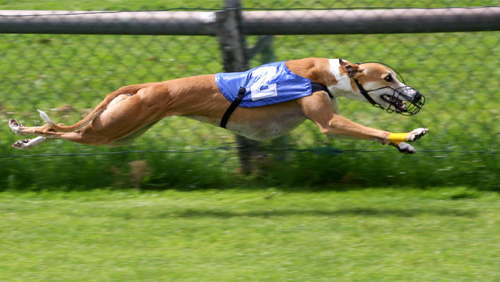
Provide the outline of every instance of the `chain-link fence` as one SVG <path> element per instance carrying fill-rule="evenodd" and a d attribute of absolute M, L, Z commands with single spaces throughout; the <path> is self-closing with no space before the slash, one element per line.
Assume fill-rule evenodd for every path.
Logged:
<path fill-rule="evenodd" d="M 14 135 L 7 125 L 8 118 L 15 118 L 25 125 L 42 125 L 36 109 L 47 110 L 55 121 L 70 124 L 84 116 L 108 93 L 124 85 L 163 80 L 224 71 L 218 38 L 212 36 L 21 34 L 0 34 L 0 75 L 3 87 L 0 102 L 0 119 L 5 123 L 0 129 L 0 182 L 3 188 L 33 188 L 60 186 L 74 187 L 131 186 L 157 187 L 188 186 L 223 186 L 232 180 L 238 166 L 237 150 L 233 135 L 225 130 L 180 117 L 173 117 L 163 120 L 130 146 L 120 148 L 92 147 L 56 140 L 26 152 L 13 150 L 10 145 L 20 138 Z M 345 58 L 353 62 L 375 60 L 392 65 L 404 76 L 407 83 L 425 95 L 428 101 L 419 115 L 412 117 L 389 115 L 364 103 L 339 99 L 341 115 L 364 125 L 395 132 L 408 131 L 418 127 L 426 127 L 431 130 L 428 135 L 414 144 L 420 153 L 414 156 L 402 156 L 394 149 L 365 141 L 327 140 L 311 122 L 306 122 L 288 136 L 286 143 L 266 142 L 262 145 L 264 155 L 257 161 L 262 168 L 260 172 L 271 185 L 302 183 L 319 185 L 340 184 L 392 185 L 399 184 L 422 185 L 475 184 L 497 189 L 500 174 L 498 152 L 500 130 L 498 101 L 500 40 L 498 30 L 481 32 L 314 35 L 277 35 L 273 37 L 271 52 L 256 55 L 250 62 L 252 68 L 272 58 L 277 61 L 309 57 Z M 280 1 L 263 3 L 243 2 L 243 11 L 306 10 L 339 9 L 347 14 L 355 8 L 446 8 L 449 1 L 398 1 L 387 7 L 384 1 Z M 156 6 L 128 7 L 139 10 L 212 11 L 225 8 L 222 1 L 193 2 L 181 8 L 174 6 Z M 467 7 L 477 5 L 475 1 L 454 1 L 454 7 Z M 247 46 L 259 42 L 259 36 L 246 36 Z M 86 6 L 79 9 L 94 10 L 106 8 Z M 29 9 L 19 4 L 8 9 Z M 69 10 L 62 4 L 51 9 Z M 482 6 L 494 5 L 495 1 L 485 1 Z"/>

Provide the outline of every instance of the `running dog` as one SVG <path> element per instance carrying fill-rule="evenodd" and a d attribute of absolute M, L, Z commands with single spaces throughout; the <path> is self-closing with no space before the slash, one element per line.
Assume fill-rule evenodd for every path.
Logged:
<path fill-rule="evenodd" d="M 25 139 L 12 144 L 14 148 L 24 150 L 32 148 L 48 139 L 55 138 L 91 145 L 101 145 L 120 146 L 125 145 L 141 135 L 163 118 L 174 115 L 187 117 L 222 127 L 253 140 L 263 140 L 277 137 L 290 131 L 307 119 L 312 120 L 324 134 L 330 137 L 339 137 L 369 140 L 392 145 L 404 153 L 415 153 L 415 149 L 408 143 L 416 140 L 425 135 L 428 129 L 419 128 L 407 133 L 394 133 L 364 126 L 339 115 L 337 98 L 342 96 L 366 102 L 383 109 L 404 115 L 413 115 L 418 113 L 425 103 L 425 97 L 417 91 L 398 79 L 397 72 L 383 63 L 370 62 L 364 63 L 351 63 L 343 59 L 307 58 L 268 64 L 242 73 L 222 73 L 175 79 L 163 82 L 157 82 L 125 86 L 111 93 L 87 116 L 78 122 L 70 126 L 55 123 L 43 112 L 39 110 L 40 114 L 46 125 L 38 127 L 26 127 L 13 119 L 9 119 L 9 126 L 17 135 L 36 135 L 35 139 Z"/>

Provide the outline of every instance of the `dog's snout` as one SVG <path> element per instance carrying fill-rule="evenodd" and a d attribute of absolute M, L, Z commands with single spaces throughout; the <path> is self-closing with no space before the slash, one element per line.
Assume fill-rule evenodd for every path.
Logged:
<path fill-rule="evenodd" d="M 420 94 L 417 90 L 414 96 L 414 100 L 417 102 L 421 100 L 423 96 L 424 95 Z"/>

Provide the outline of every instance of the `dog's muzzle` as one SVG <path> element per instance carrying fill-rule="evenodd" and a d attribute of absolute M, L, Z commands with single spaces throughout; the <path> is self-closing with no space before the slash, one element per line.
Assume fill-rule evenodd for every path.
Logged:
<path fill-rule="evenodd" d="M 410 87 L 406 86 L 395 88 L 388 86 L 370 90 L 365 90 L 363 86 L 359 82 L 357 79 L 354 80 L 363 96 L 368 100 L 372 105 L 381 109 L 385 109 L 389 113 L 397 113 L 402 115 L 409 116 L 416 115 L 421 109 L 425 103 L 425 97 L 417 91 Z M 392 94 L 384 94 L 380 96 L 383 101 L 387 102 L 390 105 L 386 108 L 373 100 L 371 96 L 367 93 L 380 90 L 383 89 L 392 89 Z"/>
<path fill-rule="evenodd" d="M 381 96 L 381 99 L 390 104 L 385 110 L 389 113 L 393 113 L 393 112 L 407 116 L 416 115 L 421 110 L 425 103 L 425 98 L 422 94 L 408 86 L 405 86 L 395 89 L 391 87 L 387 87 L 393 90 L 392 96 L 385 94 Z M 413 93 L 410 95 L 406 93 Z M 379 106 L 383 109 L 385 107 Z"/>
<path fill-rule="evenodd" d="M 354 80 L 362 95 L 374 106 L 385 110 L 389 113 L 393 113 L 393 112 L 407 116 L 416 115 L 421 110 L 425 103 L 425 97 L 420 93 L 414 89 L 406 85 L 406 83 L 404 79 L 400 73 L 392 67 L 385 63 L 374 61 L 369 61 L 365 62 L 359 63 L 356 64 L 371 63 L 376 63 L 384 65 L 393 70 L 400 78 L 402 82 L 405 86 L 400 87 L 395 89 L 389 86 L 382 87 L 377 89 L 367 90 L 366 91 L 356 78 Z M 384 94 L 380 98 L 390 105 L 386 108 L 373 100 L 368 93 L 374 91 L 387 88 L 393 90 L 392 95 Z"/>

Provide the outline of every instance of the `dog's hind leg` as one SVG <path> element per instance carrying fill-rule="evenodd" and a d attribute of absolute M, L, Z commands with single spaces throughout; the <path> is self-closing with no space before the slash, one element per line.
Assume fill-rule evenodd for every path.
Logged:
<path fill-rule="evenodd" d="M 89 125 L 76 132 L 80 136 L 67 136 L 69 141 L 77 142 L 92 145 L 108 145 L 115 146 L 129 143 L 134 139 L 140 136 L 157 122 L 168 115 L 169 107 L 167 106 L 169 97 L 167 93 L 163 97 L 151 98 L 159 93 L 154 91 L 154 87 L 150 87 L 139 90 L 136 95 L 130 96 L 111 107 L 109 107 Z"/>
<path fill-rule="evenodd" d="M 38 127 L 25 127 L 16 120 L 14 119 L 10 119 L 8 123 L 9 123 L 9 126 L 13 132 L 17 135 L 25 136 L 26 135 L 39 135 L 36 133 L 40 133 L 44 132 L 49 131 L 51 130 L 50 126 L 46 125 Z"/>
<path fill-rule="evenodd" d="M 125 146 L 129 144 L 134 140 L 142 135 L 154 125 L 159 121 L 157 121 L 148 125 L 129 135 L 121 139 L 115 141 L 109 144 L 108 145 L 108 146 L 113 147 Z"/>
<path fill-rule="evenodd" d="M 25 127 L 13 119 L 9 119 L 9 125 L 13 132 L 18 135 L 35 135 L 38 137 L 31 139 L 25 139 L 15 142 L 11 147 L 22 150 L 28 150 L 44 142 L 48 139 L 57 138 L 67 139 L 68 137 L 78 135 L 74 133 L 66 133 L 56 132 L 47 125 L 38 127 Z"/>
<path fill-rule="evenodd" d="M 12 146 L 14 148 L 22 150 L 27 150 L 32 148 L 44 142 L 48 138 L 40 136 L 33 139 L 26 139 L 15 142 Z"/>
<path fill-rule="evenodd" d="M 38 110 L 42 118 L 50 127 L 56 131 L 65 132 L 72 132 L 80 129 L 84 127 L 97 117 L 104 111 L 117 101 L 121 101 L 124 95 L 134 95 L 140 90 L 147 87 L 153 83 L 147 83 L 145 84 L 141 84 L 125 86 L 118 89 L 107 95 L 101 103 L 88 115 L 84 118 L 78 122 L 70 126 L 65 126 L 61 124 L 56 124 L 49 118 L 47 114 L 42 111 Z"/>
<path fill-rule="evenodd" d="M 134 139 L 140 136 L 161 119 L 171 114 L 169 112 L 168 102 L 170 97 L 167 88 L 157 89 L 157 84 L 151 84 L 140 90 L 134 95 L 122 95 L 118 97 L 97 117 L 89 124 L 78 131 L 72 132 L 62 132 L 50 130 L 42 135 L 51 138 L 61 138 L 70 141 L 90 145 L 100 145 L 119 146 L 128 144 Z"/>
<path fill-rule="evenodd" d="M 18 135 L 31 135 L 40 136 L 46 138 L 56 138 L 89 145 L 121 145 L 129 143 L 135 138 L 141 135 L 157 122 L 163 118 L 170 115 L 175 114 L 169 105 L 171 98 L 168 86 L 160 83 L 143 84 L 143 88 L 137 89 L 136 93 L 131 95 L 127 94 L 112 95 L 113 99 L 108 101 L 105 108 L 101 107 L 103 109 L 98 116 L 93 116 L 83 127 L 72 125 L 71 128 L 80 128 L 68 133 L 66 126 L 60 129 L 54 128 L 53 124 L 37 127 L 24 127 L 15 120 L 9 120 L 9 127 Z M 28 149 L 39 143 L 33 143 L 33 146 L 23 146 L 29 142 L 20 141 L 15 144 L 15 148 L 24 148 Z M 41 142 L 42 139 L 35 139 Z"/>

